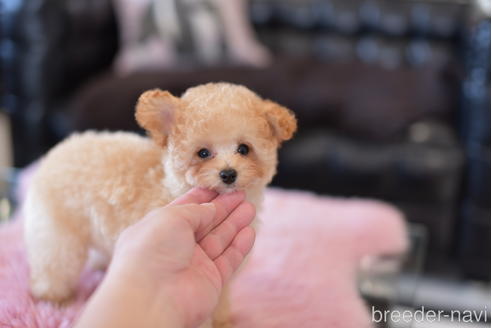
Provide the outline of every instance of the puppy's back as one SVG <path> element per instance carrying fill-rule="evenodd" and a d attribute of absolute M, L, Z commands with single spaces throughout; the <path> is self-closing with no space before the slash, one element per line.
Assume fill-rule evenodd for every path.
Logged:
<path fill-rule="evenodd" d="M 113 133 L 107 132 L 89 132 L 73 135 L 53 148 L 42 160 L 39 168 L 34 177 L 30 192 L 36 195 L 34 199 L 50 207 L 62 207 L 66 210 L 81 213 L 89 212 L 96 207 L 114 207 L 132 204 L 138 210 L 139 204 L 146 201 L 145 195 L 156 198 L 160 196 L 155 194 L 160 192 L 163 173 L 160 163 L 162 150 L 149 139 L 132 133 L 120 132 Z"/>

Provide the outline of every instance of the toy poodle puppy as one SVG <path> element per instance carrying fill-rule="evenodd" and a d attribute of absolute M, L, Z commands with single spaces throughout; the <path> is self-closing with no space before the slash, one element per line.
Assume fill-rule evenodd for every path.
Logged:
<path fill-rule="evenodd" d="M 249 201 L 259 207 L 263 190 L 275 174 L 277 162 L 277 150 L 282 142 L 291 138 L 296 129 L 296 119 L 289 110 L 271 101 L 263 99 L 245 87 L 226 83 L 210 83 L 188 89 L 180 99 L 162 90 L 151 90 L 141 94 L 136 107 L 136 120 L 149 134 L 149 138 L 126 132 L 88 132 L 73 135 L 55 147 L 44 157 L 34 178 L 26 201 L 25 239 L 31 272 L 30 282 L 32 294 L 36 297 L 57 302 L 69 298 L 78 281 L 79 275 L 85 264 L 90 250 L 95 251 L 109 260 L 119 233 L 154 208 L 167 204 L 193 187 L 209 188 L 221 193 L 244 189 Z"/>

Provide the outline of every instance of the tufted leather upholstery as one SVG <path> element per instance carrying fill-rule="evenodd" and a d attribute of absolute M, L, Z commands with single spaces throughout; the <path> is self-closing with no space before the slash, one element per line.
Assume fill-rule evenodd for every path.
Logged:
<path fill-rule="evenodd" d="M 16 165 L 23 165 L 40 155 L 53 140 L 60 137 L 56 135 L 65 126 L 52 114 L 64 109 L 67 100 L 76 91 L 78 87 L 110 64 L 117 48 L 117 30 L 113 12 L 109 0 L 20 0 L 11 2 L 5 13 L 6 18 L 5 23 L 6 33 L 1 43 L 9 45 L 11 50 L 5 54 L 3 59 L 9 69 L 3 77 L 5 89 L 2 95 L 3 102 L 12 114 Z"/>

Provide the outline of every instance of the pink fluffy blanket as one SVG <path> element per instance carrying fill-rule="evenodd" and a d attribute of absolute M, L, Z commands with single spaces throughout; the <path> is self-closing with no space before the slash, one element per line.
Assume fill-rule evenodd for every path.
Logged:
<path fill-rule="evenodd" d="M 232 314 L 235 327 L 301 327 L 362 328 L 371 326 L 369 313 L 357 290 L 356 277 L 361 260 L 366 256 L 401 253 L 406 249 L 406 232 L 401 214 L 389 205 L 377 201 L 320 197 L 309 193 L 269 189 L 266 194 L 264 210 L 259 214 L 262 221 L 255 246 L 249 261 L 232 283 Z M 76 300 L 63 307 L 58 307 L 45 302 L 37 302 L 30 297 L 28 290 L 28 268 L 25 258 L 22 236 L 21 216 L 0 228 L 0 327 L 70 327 L 103 276 L 103 272 L 85 271 L 81 277 Z"/>

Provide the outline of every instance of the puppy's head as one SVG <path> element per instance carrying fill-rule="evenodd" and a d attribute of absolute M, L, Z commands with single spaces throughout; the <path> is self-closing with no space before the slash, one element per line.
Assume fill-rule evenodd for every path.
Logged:
<path fill-rule="evenodd" d="M 270 182 L 275 172 L 277 161 L 277 149 L 282 142 L 291 138 L 296 129 L 296 119 L 289 110 L 271 101 L 262 99 L 245 87 L 224 83 L 212 83 L 188 89 L 180 99 L 166 91 L 152 90 L 145 92 L 138 101 L 136 111 L 136 119 L 157 144 L 167 149 L 165 159 L 167 173 L 172 175 L 188 185 L 213 189 L 219 192 L 225 192 L 238 189 L 243 190 L 257 186 L 263 186 Z"/>

